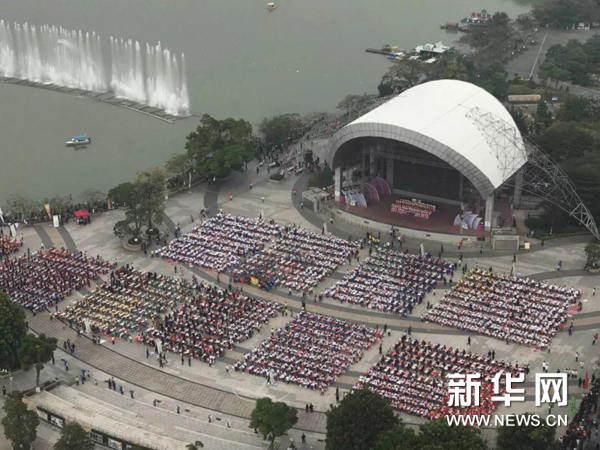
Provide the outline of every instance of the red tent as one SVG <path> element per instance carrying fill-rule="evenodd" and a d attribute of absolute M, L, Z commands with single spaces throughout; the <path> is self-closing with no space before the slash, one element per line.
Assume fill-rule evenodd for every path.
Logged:
<path fill-rule="evenodd" d="M 77 210 L 73 213 L 76 218 L 85 217 L 89 216 L 89 213 L 87 209 L 79 209 L 81 210 Z"/>

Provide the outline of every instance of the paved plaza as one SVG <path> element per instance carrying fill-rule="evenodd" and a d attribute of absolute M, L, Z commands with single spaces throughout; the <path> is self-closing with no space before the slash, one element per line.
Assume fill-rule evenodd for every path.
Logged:
<path fill-rule="evenodd" d="M 283 327 L 292 317 L 276 317 L 261 331 L 210 366 L 197 360 L 183 366 L 176 355 L 169 355 L 166 367 L 160 368 L 154 354 L 147 359 L 145 346 L 139 343 L 117 340 L 115 344 L 94 345 L 88 337 L 77 337 L 75 331 L 57 321 L 50 321 L 47 312 L 34 316 L 28 314 L 30 329 L 59 338 L 59 347 L 67 338 L 77 343 L 72 367 L 89 368 L 99 383 L 77 387 L 64 385 L 39 397 L 39 402 L 61 404 L 66 409 L 75 407 L 85 412 L 85 421 L 110 427 L 110 420 L 123 420 L 140 442 L 151 440 L 152 432 L 185 445 L 196 435 L 211 444 L 205 448 L 249 448 L 262 446 L 247 425 L 256 398 L 268 396 L 299 408 L 299 422 L 290 433 L 298 444 L 300 434 L 306 433 L 309 444 L 301 448 L 324 448 L 325 412 L 334 401 L 335 386 L 343 393 L 348 392 L 361 375 L 380 358 L 375 345 L 323 394 L 283 382 L 271 387 L 264 378 L 233 371 L 233 364 L 268 336 L 269 328 Z M 384 337 L 382 346 L 385 353 L 411 326 L 412 336 L 485 355 L 494 349 L 497 359 L 531 366 L 532 373 L 541 372 L 542 362 L 547 361 L 551 372 L 577 367 L 574 355 L 578 352 L 587 372 L 591 376 L 598 368 L 598 353 L 592 343 L 593 334 L 600 329 L 600 301 L 591 293 L 599 279 L 583 270 L 585 237 L 547 242 L 543 247 L 533 239 L 531 250 L 517 252 L 516 271 L 523 276 L 582 289 L 583 312 L 574 315 L 574 334 L 561 329 L 546 352 L 471 334 L 471 346 L 467 345 L 468 334 L 459 330 L 421 322 L 428 302 L 435 305 L 451 285 L 437 287 L 405 318 L 327 299 L 318 303 L 307 299 L 307 310 L 376 327 L 389 326 L 392 335 Z M 287 177 L 281 184 L 270 183 L 264 167 L 257 176 L 254 161 L 243 174 L 236 172 L 228 179 L 209 186 L 203 184 L 168 198 L 162 230 L 169 230 L 171 239 L 178 224 L 184 233 L 198 223 L 200 210 L 208 205 L 212 215 L 219 210 L 251 217 L 263 216 L 283 224 L 295 224 L 320 233 L 325 221 L 329 231 L 341 237 L 363 237 L 366 231 L 341 223 L 329 224 L 328 218 L 303 210 L 299 202 L 301 191 L 295 198 L 292 194 L 294 187 L 304 189 L 308 175 Z M 101 256 L 120 265 L 129 264 L 140 270 L 187 278 L 193 274 L 215 284 L 217 275 L 196 268 L 172 264 L 143 254 L 126 252 L 121 242 L 112 232 L 114 224 L 124 216 L 123 209 L 93 216 L 91 225 L 81 226 L 72 223 L 60 228 L 42 225 L 22 229 L 25 239 L 24 251 L 52 245 L 87 252 L 88 256 Z M 495 252 L 487 247 L 474 246 L 463 250 L 464 260 L 470 267 L 492 268 L 499 273 L 509 273 L 513 265 L 514 252 Z M 425 235 L 406 230 L 406 247 L 415 252 L 421 244 L 436 257 L 442 243 L 446 250 L 442 256 L 452 262 L 458 261 L 457 236 L 431 242 Z M 301 310 L 301 297 L 276 288 L 268 292 L 243 284 L 244 291 L 249 295 L 287 305 L 294 315 Z M 498 413 L 533 412 L 533 374 L 525 384 L 527 402 L 513 405 L 510 410 L 500 407 Z M 341 266 L 314 291 L 321 292 L 339 280 L 358 263 L 354 260 Z M 42 372 L 42 380 L 57 378 L 72 382 L 72 376 L 58 363 Z M 105 381 L 111 375 L 125 386 L 126 396 L 108 391 Z M 88 290 L 84 288 L 58 305 L 60 309 L 82 297 Z M 423 419 L 402 414 L 403 421 L 410 425 L 422 423 Z M 568 393 L 580 397 L 583 392 L 574 379 Z M 306 414 L 303 407 L 309 402 L 314 404 L 315 412 Z M 19 382 L 19 388 L 32 382 L 29 373 Z M 365 247 L 359 254 L 362 261 L 369 255 Z M 208 414 L 220 419 L 208 425 Z M 232 425 L 232 432 L 222 429 L 227 421 Z M 221 276 L 221 287 L 227 286 L 227 276 Z M 555 271 L 558 260 L 563 262 L 561 272 Z M 135 399 L 128 398 L 129 389 L 135 390 Z M 161 400 L 158 408 L 151 407 L 154 399 Z M 109 417 L 111 408 L 117 411 L 114 418 Z M 253 190 L 248 189 L 248 179 L 253 181 Z M 145 431 L 140 423 L 151 424 Z M 179 404 L 182 414 L 175 412 Z M 558 413 L 567 414 L 566 407 Z"/>

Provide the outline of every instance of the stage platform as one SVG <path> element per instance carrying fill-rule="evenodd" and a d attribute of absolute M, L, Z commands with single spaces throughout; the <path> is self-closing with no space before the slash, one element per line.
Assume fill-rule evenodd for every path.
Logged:
<path fill-rule="evenodd" d="M 462 230 L 462 234 L 459 227 L 453 225 L 455 217 L 460 211 L 459 207 L 445 203 L 431 202 L 436 204 L 437 210 L 427 219 L 419 218 L 409 215 L 400 214 L 391 212 L 391 206 L 397 198 L 406 198 L 406 196 L 391 195 L 384 197 L 379 201 L 372 201 L 367 208 L 342 204 L 336 204 L 336 207 L 347 213 L 373 221 L 393 226 L 435 233 L 463 236 L 485 237 L 489 237 L 491 233 L 481 230 Z M 495 208 L 503 218 L 508 218 L 512 217 L 509 203 L 496 201 Z M 422 200 L 426 202 L 429 200 Z"/>

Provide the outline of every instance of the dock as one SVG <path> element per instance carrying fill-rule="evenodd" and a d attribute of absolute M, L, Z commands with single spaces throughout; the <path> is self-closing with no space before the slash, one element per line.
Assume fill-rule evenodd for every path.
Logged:
<path fill-rule="evenodd" d="M 367 51 L 365 52 L 377 54 L 388 56 L 393 52 L 391 50 L 387 50 L 371 48 L 369 48 L 365 50 Z"/>
<path fill-rule="evenodd" d="M 168 113 L 163 109 L 116 96 L 115 92 L 102 92 L 90 91 L 66 86 L 62 86 L 49 83 L 43 83 L 11 77 L 0 76 L 0 82 L 8 84 L 38 88 L 77 96 L 117 106 L 152 117 L 171 124 L 175 123 L 175 121 L 190 117 L 191 115 L 176 116 Z"/>

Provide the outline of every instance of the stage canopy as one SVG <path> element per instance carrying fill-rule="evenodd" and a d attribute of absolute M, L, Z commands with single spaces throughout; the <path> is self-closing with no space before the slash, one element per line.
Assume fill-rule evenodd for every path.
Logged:
<path fill-rule="evenodd" d="M 485 90 L 472 84 L 456 80 L 438 80 L 415 86 L 345 126 L 329 139 L 325 157 L 329 165 L 334 169 L 344 164 L 344 152 L 339 150 L 348 142 L 356 138 L 376 137 L 394 140 L 412 145 L 438 157 L 462 173 L 471 182 L 484 198 L 492 193 L 521 168 L 527 161 L 527 154 L 523 140 L 511 115 L 499 101 Z M 500 119 L 502 129 L 486 125 L 486 115 Z"/>

